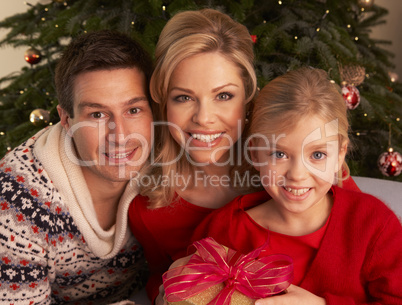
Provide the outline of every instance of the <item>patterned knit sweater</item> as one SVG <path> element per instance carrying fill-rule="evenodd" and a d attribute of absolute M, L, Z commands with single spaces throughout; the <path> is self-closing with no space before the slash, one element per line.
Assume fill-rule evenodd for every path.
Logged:
<path fill-rule="evenodd" d="M 129 183 L 119 205 L 116 225 L 104 232 L 97 221 L 90 194 L 80 168 L 74 161 L 71 141 L 61 126 L 57 124 L 40 132 L 5 156 L 0 163 L 0 304 L 108 304 L 126 299 L 135 291 L 142 288 L 146 275 L 146 266 L 142 249 L 127 228 L 127 211 L 131 200 L 137 193 L 134 185 Z"/>

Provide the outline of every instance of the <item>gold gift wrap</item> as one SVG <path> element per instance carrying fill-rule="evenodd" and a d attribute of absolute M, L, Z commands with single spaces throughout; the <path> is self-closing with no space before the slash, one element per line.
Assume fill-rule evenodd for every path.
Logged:
<path fill-rule="evenodd" d="M 177 305 L 206 305 L 215 298 L 224 287 L 223 283 L 216 285 L 211 287 L 201 292 L 200 293 L 185 300 L 177 302 L 167 302 L 168 304 Z M 236 290 L 232 295 L 230 305 L 253 305 L 255 302 L 255 300 L 248 297 Z"/>

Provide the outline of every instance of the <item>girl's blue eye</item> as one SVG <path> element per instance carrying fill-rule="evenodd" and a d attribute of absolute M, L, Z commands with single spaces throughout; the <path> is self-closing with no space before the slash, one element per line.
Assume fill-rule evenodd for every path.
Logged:
<path fill-rule="evenodd" d="M 284 152 L 280 151 L 277 151 L 273 153 L 274 157 L 280 159 L 284 158 L 286 156 Z"/>
<path fill-rule="evenodd" d="M 313 152 L 312 157 L 314 158 L 312 159 L 318 160 L 323 159 L 325 156 L 326 155 L 322 152 L 316 151 L 318 152 Z"/>

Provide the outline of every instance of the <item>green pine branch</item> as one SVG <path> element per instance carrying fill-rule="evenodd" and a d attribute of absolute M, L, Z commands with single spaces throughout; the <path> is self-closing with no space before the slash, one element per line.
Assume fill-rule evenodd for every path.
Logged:
<path fill-rule="evenodd" d="M 26 12 L 13 15 L 0 21 L 0 28 L 7 29 L 7 35 L 0 42 L 0 46 L 34 47 L 42 53 L 42 62 L 31 67 L 27 66 L 0 79 L 0 143 L 0 155 L 19 144 L 39 130 L 42 126 L 35 126 L 28 120 L 31 112 L 39 108 L 49 110 L 52 124 L 58 121 L 56 108 L 57 100 L 53 83 L 54 67 L 60 54 L 72 38 L 82 33 L 106 28 L 123 32 L 139 40 L 149 52 L 153 53 L 159 34 L 169 18 L 179 11 L 209 7 L 221 10 L 248 27 L 250 33 L 257 36 L 255 47 L 255 63 L 259 87 L 263 86 L 277 76 L 289 70 L 308 65 L 326 70 L 338 85 L 343 81 L 339 66 L 357 65 L 365 68 L 366 78 L 358 87 L 361 97 L 361 104 L 350 112 L 352 142 L 355 148 L 348 161 L 354 175 L 386 178 L 378 171 L 376 163 L 378 156 L 388 148 L 389 127 L 391 126 L 392 147 L 402 153 L 402 84 L 391 82 L 388 74 L 394 67 L 393 54 L 383 48 L 391 42 L 381 39 L 370 38 L 372 27 L 383 24 L 388 13 L 386 9 L 376 5 L 363 12 L 355 0 L 289 0 L 280 2 L 276 0 L 125 0 L 66 0 L 67 4 L 54 2 L 47 5 L 28 3 Z M 402 181 L 402 175 L 395 178 L 387 178 Z"/>

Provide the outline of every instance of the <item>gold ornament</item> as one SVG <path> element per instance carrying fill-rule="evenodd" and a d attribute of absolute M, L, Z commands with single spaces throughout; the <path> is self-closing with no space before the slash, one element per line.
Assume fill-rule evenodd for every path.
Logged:
<path fill-rule="evenodd" d="M 357 65 L 349 65 L 345 66 L 339 65 L 339 70 L 341 75 L 342 81 L 349 85 L 355 86 L 359 86 L 364 81 L 366 73 L 365 72 L 365 68 Z"/>
<path fill-rule="evenodd" d="M 371 8 L 373 6 L 374 2 L 374 0 L 358 0 L 358 3 L 359 7 L 366 9 Z"/>
<path fill-rule="evenodd" d="M 49 124 L 50 116 L 50 112 L 46 110 L 42 109 L 36 109 L 32 111 L 30 115 L 30 120 L 34 126 L 40 127 L 41 126 L 45 126 Z"/>

